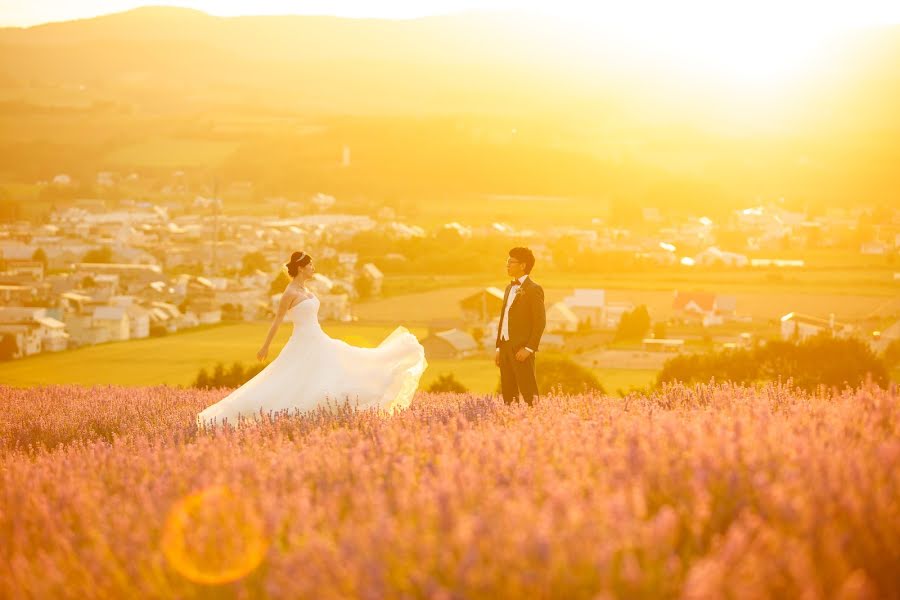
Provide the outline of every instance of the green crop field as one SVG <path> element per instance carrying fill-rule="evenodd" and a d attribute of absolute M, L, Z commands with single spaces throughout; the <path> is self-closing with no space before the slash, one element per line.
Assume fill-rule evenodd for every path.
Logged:
<path fill-rule="evenodd" d="M 60 383 L 141 385 L 167 384 L 174 385 L 190 385 L 200 368 L 211 368 L 220 360 L 227 366 L 236 361 L 249 365 L 255 362 L 255 354 L 267 331 L 265 322 L 206 326 L 163 337 L 104 344 L 60 353 L 43 354 L 0 364 L 0 383 L 18 386 Z M 421 388 L 426 388 L 441 375 L 451 373 L 472 392 L 489 393 L 496 389 L 500 373 L 489 356 L 457 360 L 432 359 L 421 381 Z M 391 326 L 325 323 L 324 328 L 332 336 L 359 346 L 374 347 L 393 330 Z M 639 370 L 596 369 L 596 373 L 609 393 L 651 383 L 656 372 Z M 290 326 L 283 326 L 276 335 L 269 358 L 274 358 L 290 334 Z M 414 327 L 410 330 L 421 339 L 428 332 Z"/>

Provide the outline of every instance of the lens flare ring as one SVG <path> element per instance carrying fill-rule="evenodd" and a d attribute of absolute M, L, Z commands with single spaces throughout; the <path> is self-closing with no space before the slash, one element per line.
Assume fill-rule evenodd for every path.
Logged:
<path fill-rule="evenodd" d="M 213 486 L 185 496 L 174 505 L 167 516 L 161 541 L 162 551 L 170 566 L 187 579 L 193 582 L 206 585 L 219 585 L 240 580 L 258 567 L 265 557 L 269 547 L 269 541 L 261 517 L 244 503 L 226 486 Z M 214 544 L 207 543 L 200 551 L 190 543 L 191 532 L 215 532 Z"/>

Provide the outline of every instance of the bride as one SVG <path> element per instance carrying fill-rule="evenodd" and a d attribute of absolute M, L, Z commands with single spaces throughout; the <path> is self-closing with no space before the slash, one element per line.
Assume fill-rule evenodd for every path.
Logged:
<path fill-rule="evenodd" d="M 239 415 L 256 418 L 262 413 L 286 411 L 290 414 L 309 411 L 321 406 L 334 407 L 349 401 L 350 405 L 363 409 L 375 408 L 390 412 L 409 405 L 427 364 L 423 348 L 415 336 L 404 327 L 398 327 L 375 348 L 356 347 L 329 336 L 323 331 L 318 321 L 319 299 L 304 284 L 316 273 L 311 257 L 303 252 L 294 252 L 286 266 L 292 280 L 286 287 L 266 339 L 256 356 L 260 360 L 266 360 L 271 342 L 284 318 L 293 323 L 292 335 L 276 358 L 254 377 L 220 401 L 200 412 L 198 418 L 198 425 L 213 425 L 227 421 L 236 425 Z"/>

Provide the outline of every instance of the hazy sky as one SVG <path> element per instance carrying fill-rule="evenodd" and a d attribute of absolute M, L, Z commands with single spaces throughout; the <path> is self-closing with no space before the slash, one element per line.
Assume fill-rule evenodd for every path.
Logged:
<path fill-rule="evenodd" d="M 215 15 L 270 14 L 323 14 L 360 17 L 403 18 L 476 10 L 527 10 L 609 22 L 680 21 L 749 19 L 753 22 L 778 22 L 831 28 L 852 25 L 900 23 L 900 0 L 564 0 L 255 0 L 184 0 L 180 1 L 126 0 L 0 0 L 0 25 L 26 26 L 46 22 L 88 17 L 127 10 L 141 5 L 164 4 L 196 8 Z"/>

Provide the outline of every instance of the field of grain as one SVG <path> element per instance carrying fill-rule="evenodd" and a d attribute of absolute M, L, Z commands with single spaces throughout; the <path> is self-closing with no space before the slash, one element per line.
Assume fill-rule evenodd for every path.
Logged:
<path fill-rule="evenodd" d="M 418 394 L 410 408 L 392 416 L 348 409 L 244 423 L 239 429 L 201 430 L 195 424 L 196 414 L 229 390 L 58 386 L 0 389 L 0 598 L 299 598 L 724 598 L 894 598 L 900 596 L 900 441 L 900 395 L 875 388 L 809 395 L 781 386 L 750 388 L 722 386 L 670 387 L 655 395 L 620 399 L 597 396 L 545 397 L 535 406 L 506 405 L 491 396 Z"/>

